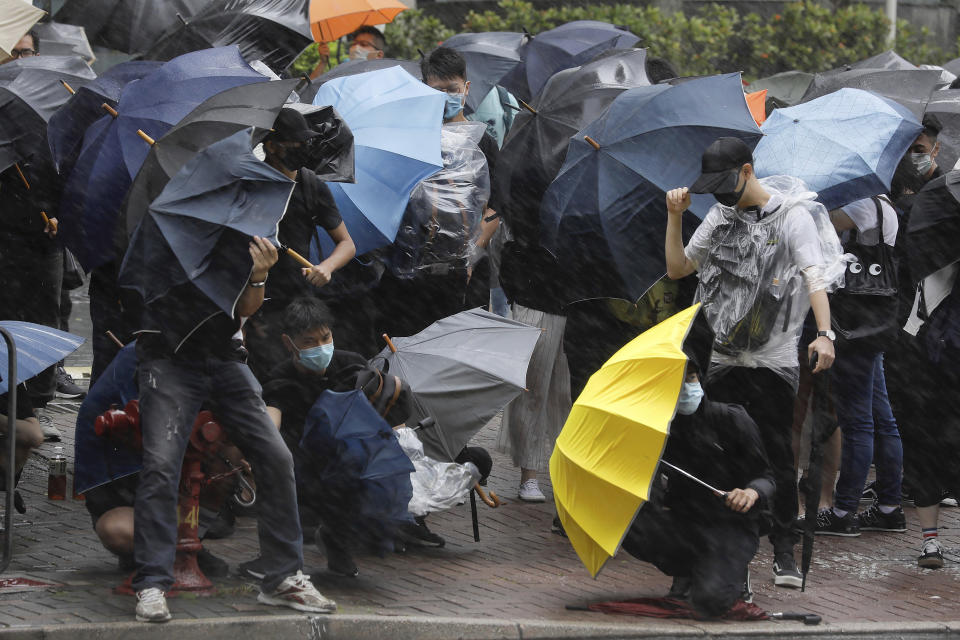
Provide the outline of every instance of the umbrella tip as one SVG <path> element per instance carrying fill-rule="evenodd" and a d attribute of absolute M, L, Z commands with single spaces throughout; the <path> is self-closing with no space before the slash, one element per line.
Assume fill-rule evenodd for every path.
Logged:
<path fill-rule="evenodd" d="M 72 95 L 76 93 L 76 91 L 65 81 L 61 79 L 59 81 L 66 90 Z"/>
<path fill-rule="evenodd" d="M 524 101 L 518 98 L 520 105 L 534 115 L 538 113 L 534 108 Z"/>
<path fill-rule="evenodd" d="M 384 333 L 382 336 L 386 343 L 392 353 L 397 353 L 397 349 L 388 334 Z"/>
<path fill-rule="evenodd" d="M 584 140 L 589 144 L 596 150 L 600 150 L 601 146 L 598 142 L 589 136 L 584 136 Z"/>
<path fill-rule="evenodd" d="M 187 26 L 187 22 L 185 18 L 178 12 L 177 11 L 176 16 L 181 23 L 185 26 Z"/>
<path fill-rule="evenodd" d="M 101 108 L 114 118 L 117 118 L 119 114 L 115 109 L 105 102 L 106 103 L 102 103 Z"/>
<path fill-rule="evenodd" d="M 151 146 L 152 146 L 157 142 L 142 130 L 138 128 L 137 133 L 138 137 L 139 136 L 146 142 Z"/>

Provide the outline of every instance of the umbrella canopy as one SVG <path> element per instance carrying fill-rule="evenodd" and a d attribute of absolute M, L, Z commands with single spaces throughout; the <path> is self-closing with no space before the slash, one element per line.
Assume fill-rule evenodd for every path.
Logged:
<path fill-rule="evenodd" d="M 960 77 L 960 58 L 955 58 L 943 64 L 943 68 L 954 75 Z"/>
<path fill-rule="evenodd" d="M 327 82 L 336 78 L 364 73 L 394 67 L 400 67 L 412 76 L 418 80 L 422 80 L 420 63 L 412 61 L 387 58 L 368 60 L 364 59 L 356 60 L 347 60 L 313 80 L 300 91 L 301 101 L 311 103 L 320 87 Z"/>
<path fill-rule="evenodd" d="M 309 0 L 309 20 L 313 39 L 319 42 L 331 42 L 351 33 L 365 25 L 379 25 L 392 22 L 394 18 L 408 7 L 397 0 L 340 0 L 333 2 L 326 0 Z"/>
<path fill-rule="evenodd" d="M 435 173 L 443 166 L 440 150 L 440 135 L 445 94 L 430 88 L 400 68 L 390 68 L 335 79 L 321 86 L 312 104 L 334 106 L 354 135 L 356 183 L 352 184 L 330 183 L 329 187 L 359 255 L 389 244 L 394 241 L 411 192 L 419 181 Z M 334 246 L 326 233 L 320 233 L 320 241 L 324 255 L 329 255 Z"/>
<path fill-rule="evenodd" d="M 209 0 L 204 8 L 156 41 L 144 54 L 144 59 L 167 60 L 188 52 L 214 47 L 237 45 L 246 61 L 260 60 L 276 72 L 283 72 L 313 40 L 310 33 L 306 2 L 302 0 Z"/>
<path fill-rule="evenodd" d="M 766 107 L 767 91 L 766 89 L 746 94 L 746 99 L 748 107 L 755 122 L 760 126 L 766 121 Z"/>
<path fill-rule="evenodd" d="M 749 83 L 749 89 L 754 92 L 766 89 L 768 91 L 768 95 L 790 105 L 800 102 L 813 79 L 813 74 L 799 71 L 787 71 L 764 78 L 759 79 Z"/>
<path fill-rule="evenodd" d="M 908 61 L 892 50 L 889 50 L 884 52 L 860 61 L 852 63 L 845 68 L 854 69 L 875 69 L 898 70 L 915 70 L 919 68 Z"/>
<path fill-rule="evenodd" d="M 953 168 L 960 159 L 960 89 L 948 89 L 933 92 L 927 107 L 927 113 L 934 114 L 944 126 L 936 138 L 940 145 L 940 151 L 936 158 L 937 165 L 948 169 Z"/>
<path fill-rule="evenodd" d="M 114 233 L 117 220 L 130 185 L 150 151 L 150 147 L 136 132 L 140 130 L 158 139 L 207 98 L 233 87 L 268 81 L 244 61 L 236 47 L 224 47 L 185 54 L 167 63 L 140 80 L 126 85 L 117 104 L 116 117 L 104 115 L 87 129 L 81 149 L 73 169 L 67 179 L 60 211 L 61 232 L 64 241 L 87 271 L 114 259 Z"/>
<path fill-rule="evenodd" d="M 11 51 L 19 41 L 45 13 L 42 9 L 37 8 L 25 0 L 0 0 L 0 59 L 11 57 Z"/>
<path fill-rule="evenodd" d="M 455 35 L 444 41 L 443 46 L 457 50 L 463 55 L 467 64 L 467 79 L 471 84 L 469 93 L 466 98 L 465 111 L 470 113 L 476 110 L 480 103 L 495 86 L 500 83 L 501 79 L 520 62 L 520 49 L 526 38 L 525 34 L 508 32 L 485 32 L 481 33 L 464 33 Z"/>
<path fill-rule="evenodd" d="M 954 170 L 928 183 L 916 196 L 910 212 L 907 230 L 909 271 L 913 281 L 917 282 L 960 259 L 960 171 Z"/>
<path fill-rule="evenodd" d="M 844 88 L 854 88 L 866 90 L 891 99 L 908 108 L 921 121 L 932 92 L 941 85 L 940 72 L 932 70 L 894 70 L 852 69 L 816 74 L 800 102 L 806 102 Z"/>
<path fill-rule="evenodd" d="M 414 413 L 409 420 L 412 425 L 426 417 L 434 417 L 435 427 L 419 432 L 426 454 L 434 459 L 453 461 L 475 433 L 525 388 L 527 367 L 542 330 L 476 308 L 441 319 L 414 336 L 394 339 L 395 352 L 388 347 L 372 360 L 384 359 L 389 366 L 389 371 L 407 382 L 414 394 Z"/>
<path fill-rule="evenodd" d="M 895 169 L 907 150 L 922 130 L 922 126 L 909 110 L 896 102 L 859 89 L 841 89 L 835 92 L 799 105 L 774 111 L 762 129 L 764 136 L 753 155 L 757 176 L 788 175 L 802 179 L 828 209 L 834 209 L 857 200 L 888 192 Z"/>
<path fill-rule="evenodd" d="M 411 520 L 407 507 L 413 494 L 410 475 L 416 469 L 403 451 L 391 428 L 370 404 L 361 390 L 343 393 L 326 390 L 319 397 L 308 414 L 295 460 L 299 501 L 331 517 L 335 515 L 340 533 L 349 532 L 367 541 L 390 548 L 398 525 Z"/>
<path fill-rule="evenodd" d="M 245 129 L 209 146 L 189 160 L 166 185 L 136 229 L 120 270 L 119 285 L 137 290 L 148 304 L 164 297 L 173 287 L 191 282 L 221 311 L 233 318 L 237 301 L 245 289 L 253 265 L 247 247 L 253 235 L 275 241 L 278 223 L 285 211 L 295 183 L 253 155 L 252 129 Z M 209 315 L 207 309 L 182 309 L 181 314 L 195 314 L 198 324 Z"/>
<path fill-rule="evenodd" d="M 94 44 L 128 53 L 142 53 L 157 41 L 164 32 L 199 12 L 211 0 L 165 0 L 161 2 L 153 0 L 67 0 L 55 16 L 58 22 L 83 26 Z"/>
<path fill-rule="evenodd" d="M 542 243 L 564 264 L 577 265 L 566 280 L 566 297 L 570 300 L 604 296 L 636 300 L 666 272 L 663 244 L 665 229 L 664 198 L 667 190 L 692 183 L 700 173 L 702 153 L 719 137 L 734 136 L 754 147 L 762 136 L 747 106 L 739 73 L 694 79 L 675 85 L 663 84 L 631 89 L 617 96 L 605 114 L 571 138 L 565 164 L 545 195 L 541 211 Z M 715 201 L 709 194 L 695 194 L 689 211 L 685 216 L 685 231 L 690 234 Z"/>
<path fill-rule="evenodd" d="M 550 473 L 558 515 L 565 531 L 579 558 L 595 578 L 607 561 L 616 554 L 630 526 L 644 502 L 648 499 L 675 412 L 688 360 L 687 352 L 706 352 L 696 356 L 697 362 L 709 362 L 710 335 L 698 303 L 641 334 L 614 355 L 592 376 L 576 401 L 558 438 L 550 462 Z"/>
<path fill-rule="evenodd" d="M 645 66 L 646 50 L 628 50 L 615 52 L 577 68 L 561 71 L 551 78 L 530 109 L 520 110 L 504 141 L 494 178 L 504 215 L 518 239 L 532 234 L 534 242 L 538 240 L 539 210 L 543 195 L 563 164 L 570 138 L 580 129 L 601 116 L 617 96 L 631 88 L 650 85 Z"/>
<path fill-rule="evenodd" d="M 10 332 L 16 345 L 17 379 L 14 386 L 35 376 L 77 350 L 85 342 L 84 338 L 52 328 L 28 322 L 14 321 L 0 321 L 0 326 Z M 0 394 L 5 393 L 10 389 L 10 381 L 3 376 L 7 373 L 5 366 L 0 374 Z M 6 363 L 8 356 L 8 349 L 5 341 L 0 341 L 0 358 Z"/>
<path fill-rule="evenodd" d="M 74 55 L 82 57 L 89 63 L 94 62 L 96 58 L 87 37 L 85 30 L 82 26 L 49 21 L 38 24 L 34 27 L 41 41 L 44 55 Z"/>
<path fill-rule="evenodd" d="M 630 32 L 601 21 L 580 20 L 567 23 L 532 37 L 520 50 L 520 61 L 499 83 L 520 99 L 530 103 L 544 87 L 550 78 L 557 72 L 584 64 L 609 49 L 633 47 L 640 39 Z"/>
<path fill-rule="evenodd" d="M 79 88 L 97 76 L 79 57 L 37 56 L 13 61 L 0 66 L 0 171 L 5 170 L 21 159 L 36 156 L 48 162 L 47 122 L 70 97 L 69 92 L 62 86 L 61 80 Z"/>
<path fill-rule="evenodd" d="M 64 105 L 57 110 L 50 118 L 47 129 L 48 141 L 55 166 L 62 175 L 68 175 L 81 149 L 85 132 L 95 122 L 105 115 L 101 105 L 105 103 L 114 108 L 116 107 L 123 89 L 132 81 L 141 79 L 159 68 L 163 63 L 152 61 L 130 61 L 112 67 L 96 79 L 81 87 L 70 87 L 76 91 Z"/>

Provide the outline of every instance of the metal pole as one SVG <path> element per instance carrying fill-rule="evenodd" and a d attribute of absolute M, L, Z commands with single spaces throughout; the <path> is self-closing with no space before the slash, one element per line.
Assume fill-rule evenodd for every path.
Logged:
<path fill-rule="evenodd" d="M 17 378 L 16 346 L 12 336 L 6 329 L 0 327 L 0 333 L 7 344 L 8 354 L 8 367 L 7 384 L 8 388 L 7 421 L 8 425 L 7 432 L 8 449 L 7 455 L 5 509 L 4 530 L 3 558 L 0 564 L 0 573 L 6 570 L 10 563 L 12 557 L 13 513 L 14 509 L 16 436 L 16 400 Z"/>
<path fill-rule="evenodd" d="M 885 11 L 887 17 L 890 22 L 890 28 L 888 36 L 889 42 L 889 46 L 893 47 L 896 37 L 896 30 L 897 14 L 898 0 L 886 0 Z"/>

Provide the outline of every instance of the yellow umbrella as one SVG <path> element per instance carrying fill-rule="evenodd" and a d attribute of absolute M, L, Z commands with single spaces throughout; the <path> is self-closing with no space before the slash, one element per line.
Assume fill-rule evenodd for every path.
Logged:
<path fill-rule="evenodd" d="M 30 3 L 23 0 L 0 0 L 0 59 L 9 58 L 11 49 L 15 48 L 17 43 L 45 13 L 43 10 L 36 8 Z"/>
<path fill-rule="evenodd" d="M 617 551 L 640 507 L 647 499 L 675 412 L 688 358 L 683 349 L 695 321 L 705 327 L 699 303 L 676 314 L 640 335 L 611 357 L 591 378 L 575 403 L 559 436 L 549 464 L 558 514 L 570 541 L 581 560 L 594 577 Z M 697 361 L 705 367 L 709 363 L 710 333 L 699 329 L 696 333 Z"/>
<path fill-rule="evenodd" d="M 391 22 L 397 15 L 408 7 L 398 0 L 311 0 L 309 10 L 311 28 L 314 39 L 318 42 L 329 42 L 349 34 L 364 25 L 377 25 Z"/>

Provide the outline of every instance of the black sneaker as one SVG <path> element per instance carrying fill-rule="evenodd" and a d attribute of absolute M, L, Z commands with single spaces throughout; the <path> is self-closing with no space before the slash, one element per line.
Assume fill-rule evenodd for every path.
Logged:
<path fill-rule="evenodd" d="M 818 512 L 814 529 L 814 533 L 818 535 L 829 535 L 847 537 L 858 537 L 860 534 L 857 517 L 855 513 L 849 512 L 843 517 L 836 515 L 832 508 L 825 508 Z"/>
<path fill-rule="evenodd" d="M 81 387 L 77 385 L 72 377 L 62 366 L 58 366 L 56 370 L 56 397 L 66 399 L 81 399 L 85 397 L 86 393 Z"/>
<path fill-rule="evenodd" d="M 866 485 L 862 493 L 861 500 L 860 498 L 861 503 L 867 503 L 871 504 L 877 501 L 878 497 L 876 489 L 876 481 L 872 481 Z"/>
<path fill-rule="evenodd" d="M 943 490 L 940 502 L 940 506 L 951 507 L 957 507 L 958 503 L 957 498 L 949 491 Z"/>
<path fill-rule="evenodd" d="M 942 548 L 937 538 L 931 538 L 924 541 L 921 550 L 921 554 L 918 558 L 918 565 L 923 568 L 938 569 L 944 567 L 943 553 Z"/>
<path fill-rule="evenodd" d="M 748 568 L 746 578 L 741 596 L 741 599 L 746 603 L 752 603 L 754 594 L 752 590 L 752 586 L 750 572 Z"/>
<path fill-rule="evenodd" d="M 414 525 L 408 524 L 401 525 L 398 531 L 400 539 L 408 545 L 424 547 L 441 547 L 445 546 L 445 540 L 437 534 L 431 532 L 426 525 L 423 517 L 417 517 Z"/>
<path fill-rule="evenodd" d="M 565 531 L 562 523 L 558 516 L 554 516 L 551 528 L 551 532 L 567 539 L 567 535 Z"/>
<path fill-rule="evenodd" d="M 668 598 L 679 600 L 688 600 L 692 584 L 692 579 L 687 576 L 675 576 L 673 579 L 670 590 L 666 596 Z"/>
<path fill-rule="evenodd" d="M 873 504 L 866 510 L 857 514 L 857 522 L 860 530 L 873 531 L 906 532 L 906 525 L 905 516 L 902 507 L 898 506 L 896 510 L 890 513 L 884 513 L 877 504 Z"/>
<path fill-rule="evenodd" d="M 329 571 L 348 577 L 356 577 L 359 573 L 358 568 L 347 547 L 339 542 L 329 530 L 321 526 L 315 533 L 315 543 L 323 550 L 327 560 L 327 566 Z"/>
<path fill-rule="evenodd" d="M 797 569 L 792 549 L 791 551 L 776 553 L 773 565 L 774 583 L 777 586 L 796 588 L 802 588 L 802 573 Z"/>
<path fill-rule="evenodd" d="M 261 557 L 258 557 L 250 561 L 242 563 L 238 566 L 238 573 L 242 576 L 252 578 L 256 580 L 262 580 L 265 576 L 266 572 L 265 568 L 265 564 Z"/>

